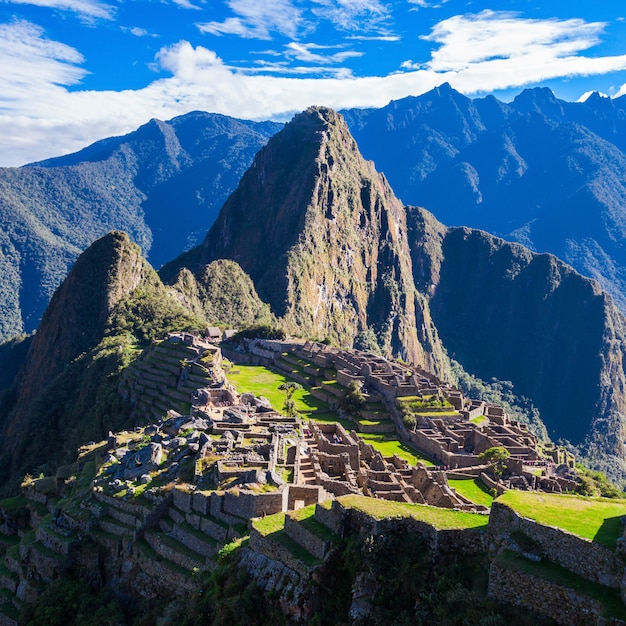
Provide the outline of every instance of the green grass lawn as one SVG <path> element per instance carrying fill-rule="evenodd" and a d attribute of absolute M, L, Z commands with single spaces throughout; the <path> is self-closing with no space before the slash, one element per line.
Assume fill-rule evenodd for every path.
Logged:
<path fill-rule="evenodd" d="M 626 500 L 618 500 L 568 495 L 528 492 L 511 490 L 499 497 L 497 501 L 510 507 L 520 515 L 534 520 L 540 523 L 564 529 L 580 537 L 588 539 L 610 548 L 615 547 L 617 539 L 622 535 L 624 528 L 620 518 L 626 515 Z"/>
<path fill-rule="evenodd" d="M 449 486 L 463 496 L 476 504 L 491 507 L 493 500 L 493 496 L 489 493 L 487 488 L 481 480 L 477 478 L 475 479 L 448 479 Z"/>
<path fill-rule="evenodd" d="M 268 398 L 275 409 L 281 411 L 286 395 L 278 389 L 281 384 L 292 381 L 285 374 L 275 372 L 264 366 L 241 365 L 233 364 L 232 370 L 228 375 L 228 379 L 240 393 L 249 392 Z M 296 403 L 296 409 L 306 418 L 311 417 L 312 413 L 319 411 L 326 415 L 329 411 L 328 404 L 312 396 L 305 388 L 295 391 L 293 398 Z"/>
<path fill-rule="evenodd" d="M 479 415 L 475 417 L 470 419 L 469 421 L 474 424 L 479 425 L 483 423 L 487 420 L 486 416 L 482 415 Z"/>
<path fill-rule="evenodd" d="M 427 466 L 433 466 L 436 464 L 412 447 L 400 441 L 395 434 L 387 433 L 359 433 L 359 437 L 363 439 L 366 443 L 370 444 L 385 457 L 390 457 L 396 454 L 400 457 L 408 461 L 411 465 L 416 465 L 419 460 Z"/>
<path fill-rule="evenodd" d="M 353 508 L 364 512 L 377 519 L 382 519 L 394 517 L 411 517 L 425 522 L 440 530 L 479 528 L 486 528 L 489 518 L 485 515 L 417 504 L 403 503 L 371 498 L 355 495 L 349 495 L 338 498 L 338 502 L 346 508 Z"/>

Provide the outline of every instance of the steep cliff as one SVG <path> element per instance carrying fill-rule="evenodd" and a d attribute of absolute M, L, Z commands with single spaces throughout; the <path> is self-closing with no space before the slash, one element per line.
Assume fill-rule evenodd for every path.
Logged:
<path fill-rule="evenodd" d="M 616 477 L 624 468 L 624 442 L 626 430 L 626 408 L 624 354 L 623 346 L 626 339 L 626 319 L 596 282 L 586 278 L 552 255 L 534 253 L 518 244 L 508 243 L 485 232 L 466 228 L 444 228 L 424 209 L 409 207 L 408 220 L 416 285 L 428 295 L 433 320 L 450 356 L 461 363 L 466 370 L 485 380 L 493 378 L 512 381 L 517 393 L 531 398 L 538 409 L 551 437 L 568 439 L 574 444 L 586 446 L 587 453 L 597 465 L 600 455 L 608 455 L 612 460 L 599 463 Z"/>
<path fill-rule="evenodd" d="M 428 312 L 413 283 L 411 261 L 406 235 L 405 211 L 384 178 L 362 157 L 341 116 L 327 108 L 311 108 L 296 117 L 260 151 L 235 192 L 229 198 L 203 244 L 164 268 L 162 276 L 172 279 L 179 268 L 185 266 L 197 273 L 211 260 L 223 258 L 234 260 L 250 275 L 262 300 L 266 301 L 288 330 L 303 336 L 327 337 L 349 347 L 358 333 L 369 327 L 375 331 L 380 346 L 386 353 L 399 355 L 442 373 L 446 361 Z"/>
<path fill-rule="evenodd" d="M 560 100 L 547 88 L 526 89 L 508 104 L 491 97 L 470 99 L 445 84 L 419 96 L 400 99 L 380 109 L 344 111 L 346 120 L 365 157 L 375 161 L 378 169 L 387 176 L 394 190 L 405 203 L 424 206 L 445 224 L 480 228 L 509 240 L 517 241 L 538 252 L 549 252 L 564 260 L 584 275 L 597 279 L 622 310 L 626 312 L 626 256 L 623 244 L 626 228 L 625 200 L 626 194 L 626 98 L 607 98 L 594 94 L 584 102 L 567 102 Z"/>

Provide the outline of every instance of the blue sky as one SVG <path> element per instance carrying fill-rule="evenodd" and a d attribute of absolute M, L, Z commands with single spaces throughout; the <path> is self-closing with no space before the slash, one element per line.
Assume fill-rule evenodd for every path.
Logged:
<path fill-rule="evenodd" d="M 129 132 L 153 117 L 168 119 L 192 110 L 207 110 L 250 119 L 285 119 L 312 104 L 345 107 L 383 106 L 391 100 L 422 93 L 446 81 L 469 97 L 492 94 L 507 101 L 527 86 L 548 86 L 564 100 L 577 100 L 590 90 L 616 97 L 626 93 L 626 6 L 621 2 L 578 0 L 501 0 L 497 2 L 449 0 L 189 0 L 0 0 L 0 165 L 17 165 L 74 151 L 98 139 Z"/>

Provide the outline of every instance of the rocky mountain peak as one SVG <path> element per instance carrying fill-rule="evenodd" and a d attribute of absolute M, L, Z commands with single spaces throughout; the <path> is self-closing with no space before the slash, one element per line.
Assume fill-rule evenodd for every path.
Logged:
<path fill-rule="evenodd" d="M 127 234 L 119 231 L 113 231 L 95 242 L 80 255 L 67 277 L 55 293 L 45 313 L 30 350 L 18 388 L 18 399 L 44 386 L 71 361 L 84 352 L 92 348 L 102 337 L 108 317 L 116 304 L 131 293 L 146 279 L 155 280 L 154 273 L 144 261 L 139 247 L 131 242 Z"/>
<path fill-rule="evenodd" d="M 257 154 L 251 167 L 225 205 L 202 245 L 164 268 L 161 276 L 172 281 L 181 267 L 188 267 L 198 276 L 207 263 L 220 258 L 235 260 L 252 279 L 261 299 L 268 303 L 287 329 L 309 337 L 329 337 L 341 345 L 351 345 L 356 336 L 366 329 L 374 329 L 383 350 L 422 363 L 429 358 L 435 337 L 419 338 L 417 329 L 430 329 L 432 325 L 423 322 L 424 313 L 416 308 L 410 254 L 406 237 L 406 217 L 403 205 L 394 195 L 385 178 L 361 154 L 341 115 L 326 107 L 311 107 L 295 117 Z"/>

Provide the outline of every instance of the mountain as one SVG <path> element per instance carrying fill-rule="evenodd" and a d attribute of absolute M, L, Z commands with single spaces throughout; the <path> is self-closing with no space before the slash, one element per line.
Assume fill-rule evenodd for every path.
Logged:
<path fill-rule="evenodd" d="M 0 340 L 35 329 L 52 294 L 80 252 L 105 233 L 117 229 L 125 230 L 157 267 L 201 240 L 227 197 L 234 188 L 256 152 L 282 125 L 270 122 L 248 122 L 214 114 L 195 112 L 168 121 L 152 120 L 133 133 L 100 141 L 77 153 L 18 168 L 0 168 Z"/>
<path fill-rule="evenodd" d="M 12 388 L 5 396 L 0 407 L 0 469 L 4 486 L 39 464 L 46 463 L 53 467 L 63 460 L 71 459 L 77 447 L 87 441 L 105 436 L 109 429 L 128 427 L 129 407 L 124 405 L 117 392 L 117 382 L 122 371 L 153 338 L 162 336 L 166 330 L 203 326 L 206 322 L 193 316 L 178 301 L 175 295 L 162 284 L 156 273 L 142 257 L 140 248 L 123 232 L 111 232 L 91 245 L 77 260 L 67 277 L 51 299 Z"/>
<path fill-rule="evenodd" d="M 380 109 L 343 111 L 346 121 L 365 157 L 374 160 L 404 202 L 425 207 L 446 224 L 480 228 L 509 240 L 517 241 L 536 251 L 552 253 L 570 264 L 583 274 L 596 279 L 624 311 L 626 306 L 626 178 L 626 98 L 610 99 L 595 95 L 581 103 L 569 103 L 557 99 L 548 88 L 527 89 L 508 105 L 492 97 L 469 99 L 445 84 L 421 96 L 402 99 Z"/>
<path fill-rule="evenodd" d="M 447 378 L 450 374 L 448 357 L 459 363 L 465 371 L 485 381 L 495 379 L 511 381 L 516 394 L 528 398 L 539 411 L 550 435 L 582 446 L 615 476 L 626 470 L 623 444 L 626 425 L 626 401 L 623 344 L 626 340 L 626 319 L 596 282 L 583 276 L 551 254 L 536 254 L 518 243 L 510 243 L 480 230 L 445 226 L 425 209 L 401 206 L 383 177 L 361 157 L 342 117 L 327 108 L 312 108 L 292 120 L 259 153 L 201 244 L 162 268 L 161 276 L 170 283 L 190 272 L 200 275 L 207 264 L 221 258 L 235 260 L 252 280 L 259 295 L 287 330 L 309 337 L 326 337 L 348 347 L 373 331 L 381 351 L 424 365 Z"/>
<path fill-rule="evenodd" d="M 519 244 L 506 242 L 485 232 L 461 227 L 445 229 L 424 209 L 408 207 L 408 223 L 417 287 L 428 290 L 432 318 L 450 357 L 461 363 L 465 370 L 481 378 L 512 381 L 518 394 L 532 399 L 553 439 L 563 438 L 578 444 L 586 443 L 593 457 L 599 448 L 612 459 L 613 468 L 626 469 L 624 461 L 624 434 L 626 426 L 625 357 L 623 342 L 626 337 L 626 319 L 596 282 L 584 277 L 552 255 L 534 253 Z"/>
<path fill-rule="evenodd" d="M 297 116 L 262 149 L 223 208 L 202 244 L 161 269 L 162 278 L 171 281 L 182 266 L 197 274 L 209 262 L 223 258 L 236 261 L 252 280 L 261 299 L 266 302 L 288 331 L 304 336 L 330 339 L 342 345 L 352 345 L 356 337 L 368 328 L 374 330 L 383 351 L 400 355 L 442 373 L 445 367 L 445 359 L 425 307 L 414 289 L 406 231 L 405 211 L 384 178 L 361 155 L 342 118 L 330 109 L 314 107 Z"/>

